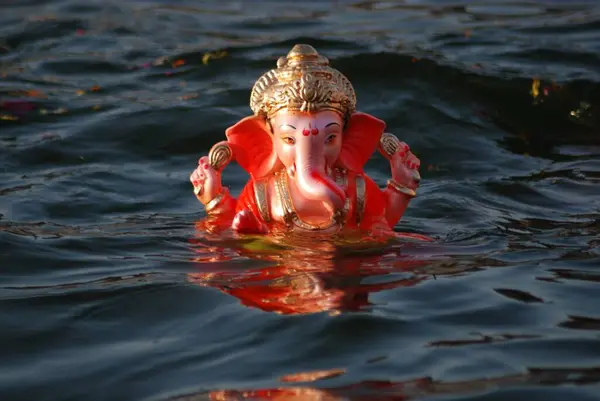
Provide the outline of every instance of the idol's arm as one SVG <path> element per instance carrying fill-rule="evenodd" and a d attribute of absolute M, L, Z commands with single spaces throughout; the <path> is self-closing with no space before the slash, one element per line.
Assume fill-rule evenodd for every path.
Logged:
<path fill-rule="evenodd" d="M 222 187 L 220 193 L 207 203 L 201 194 L 196 194 L 197 199 L 204 204 L 206 212 L 209 217 L 214 217 L 221 219 L 231 220 L 231 227 L 235 232 L 249 234 L 263 234 L 268 232 L 268 228 L 260 216 L 255 200 L 253 183 L 251 180 L 244 188 L 237 199 L 232 196 L 227 187 Z"/>
<path fill-rule="evenodd" d="M 227 141 L 222 141 L 214 145 L 210 150 L 208 156 L 204 156 L 199 159 L 197 168 L 191 174 L 189 179 L 193 185 L 196 198 L 203 204 L 208 215 L 232 215 L 236 212 L 237 200 L 230 193 L 228 188 L 222 186 L 222 182 L 221 172 L 225 167 L 233 158 L 232 150 Z"/>
<path fill-rule="evenodd" d="M 193 186 L 196 197 L 204 206 L 205 210 L 208 215 L 223 215 L 234 214 L 237 206 L 237 201 L 230 193 L 228 188 L 222 186 L 221 179 L 221 171 L 214 168 L 210 162 L 208 156 L 204 156 L 199 159 L 197 168 L 191 174 L 189 179 Z"/>
<path fill-rule="evenodd" d="M 395 150 L 388 159 L 390 163 L 392 178 L 387 182 L 387 186 L 384 193 L 386 208 L 385 216 L 390 227 L 394 227 L 403 215 L 410 202 L 416 195 L 416 191 L 420 181 L 420 176 L 418 171 L 420 166 L 420 161 L 410 150 L 409 146 L 403 142 L 398 142 Z"/>
<path fill-rule="evenodd" d="M 409 196 L 403 193 L 399 193 L 388 185 L 388 186 L 384 191 L 384 195 L 386 203 L 385 213 L 385 217 L 387 221 L 390 228 L 393 228 L 403 216 L 407 208 L 412 197 Z"/>
<path fill-rule="evenodd" d="M 364 214 L 360 227 L 364 229 L 368 229 L 372 230 L 376 228 L 385 231 L 393 228 L 403 215 L 412 197 L 404 193 L 393 187 L 393 179 L 388 181 L 388 187 L 384 189 L 380 188 L 377 183 L 367 176 L 363 176 L 366 187 L 364 210 Z"/>
<path fill-rule="evenodd" d="M 403 215 L 411 200 L 416 194 L 416 190 L 420 181 L 419 169 L 420 165 L 420 161 L 410 150 L 409 146 L 405 143 L 400 141 L 395 135 L 388 133 L 384 133 L 380 139 L 378 150 L 389 161 L 390 165 L 392 178 L 387 183 L 387 188 L 382 191 L 385 207 L 385 217 L 390 228 L 393 228 Z"/>
<path fill-rule="evenodd" d="M 232 219 L 231 226 L 234 231 L 241 233 L 266 233 L 268 229 L 265 222 L 261 220 L 256 203 L 254 191 L 254 184 L 252 180 L 245 186 L 237 199 L 232 196 L 228 188 L 222 186 L 221 179 L 221 171 L 233 158 L 232 148 L 227 141 L 222 141 L 212 147 L 208 155 L 199 159 L 198 166 L 190 176 L 196 198 L 204 205 L 206 212 L 210 217 L 215 216 L 219 218 Z M 230 139 L 232 135 L 230 131 Z"/>
<path fill-rule="evenodd" d="M 211 216 L 216 215 L 223 216 L 230 215 L 234 215 L 237 205 L 237 199 L 232 196 L 228 188 L 222 186 L 222 191 L 214 198 L 206 203 L 203 202 L 203 198 L 200 194 L 196 194 L 196 198 L 204 205 L 205 209 L 207 215 Z"/>

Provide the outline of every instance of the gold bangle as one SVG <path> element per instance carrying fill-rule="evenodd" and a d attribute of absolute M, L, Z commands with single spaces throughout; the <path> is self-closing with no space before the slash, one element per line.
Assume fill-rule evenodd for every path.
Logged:
<path fill-rule="evenodd" d="M 387 182 L 387 186 L 395 191 L 411 197 L 411 198 L 416 196 L 416 191 L 405 186 L 398 184 L 395 180 L 391 179 L 390 178 Z"/>
<path fill-rule="evenodd" d="M 229 193 L 228 189 L 224 187 L 222 191 L 204 206 L 207 213 L 209 213 L 213 211 L 226 197 Z"/>

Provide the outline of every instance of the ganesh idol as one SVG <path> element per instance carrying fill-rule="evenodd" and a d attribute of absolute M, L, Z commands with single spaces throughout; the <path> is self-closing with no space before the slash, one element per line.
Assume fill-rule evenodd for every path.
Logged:
<path fill-rule="evenodd" d="M 298 44 L 284 57 L 280 57 L 275 68 L 261 76 L 252 88 L 250 103 L 253 114 L 225 130 L 226 140 L 215 144 L 207 155 L 202 157 L 190 177 L 196 197 L 204 206 L 208 217 L 230 222 L 233 232 L 245 234 L 264 234 L 276 232 L 303 232 L 337 233 L 344 229 L 392 231 L 416 193 L 420 178 L 419 172 L 420 162 L 407 145 L 385 131 L 386 124 L 376 117 L 356 110 L 356 96 L 352 85 L 344 75 L 329 65 L 329 61 L 310 45 Z M 390 162 L 391 176 L 383 190 L 364 172 L 364 165 L 377 150 Z M 234 159 L 249 175 L 249 179 L 237 198 L 221 182 L 223 168 Z"/>

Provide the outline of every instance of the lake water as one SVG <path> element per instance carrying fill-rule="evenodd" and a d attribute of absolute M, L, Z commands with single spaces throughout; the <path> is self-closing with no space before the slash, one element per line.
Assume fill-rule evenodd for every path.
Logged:
<path fill-rule="evenodd" d="M 0 0 L 0 399 L 5 400 L 305 400 L 600 400 L 600 3 L 596 1 L 461 1 L 457 0 L 351 1 L 65 1 Z M 254 81 L 297 43 L 310 43 L 354 83 L 359 109 L 386 120 L 388 130 L 409 144 L 422 161 L 422 186 L 395 231 L 432 236 L 429 244 L 406 239 L 378 245 L 306 241 L 290 247 L 203 229 L 204 210 L 194 197 L 188 175 L 228 127 L 251 113 L 248 98 Z M 386 160 L 374 154 L 366 172 L 383 186 L 390 172 Z M 229 166 L 223 180 L 236 195 L 248 178 L 238 165 Z"/>

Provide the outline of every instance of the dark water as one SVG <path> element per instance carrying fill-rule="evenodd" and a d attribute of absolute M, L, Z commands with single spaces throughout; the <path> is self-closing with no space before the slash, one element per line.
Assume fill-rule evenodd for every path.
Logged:
<path fill-rule="evenodd" d="M 221 399 L 376 400 L 433 399 L 490 400 L 591 400 L 600 398 L 600 4 L 596 1 L 352 1 L 323 2 L 66 1 L 4 0 L 0 2 L 0 378 L 1 400 L 172 400 Z M 250 86 L 296 43 L 311 43 L 354 82 L 361 110 L 385 119 L 389 130 L 411 145 L 422 161 L 423 186 L 396 230 L 433 236 L 435 243 L 398 241 L 371 249 L 325 243 L 276 247 L 252 238 L 238 239 L 202 231 L 203 212 L 187 179 L 198 158 L 224 136 L 224 130 L 249 113 Z M 367 172 L 383 185 L 388 176 L 387 163 L 375 154 Z M 247 178 L 238 166 L 229 167 L 223 178 L 236 194 Z"/>

